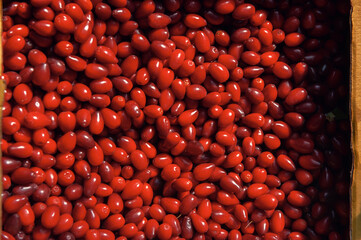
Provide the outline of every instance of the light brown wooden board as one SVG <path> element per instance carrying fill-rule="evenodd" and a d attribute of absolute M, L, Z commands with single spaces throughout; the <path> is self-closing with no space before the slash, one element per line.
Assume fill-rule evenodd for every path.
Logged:
<path fill-rule="evenodd" d="M 361 0 L 351 0 L 352 7 L 351 18 L 351 29 L 352 38 L 351 49 L 351 99 L 350 97 L 351 105 L 351 121 L 352 135 L 351 139 L 353 154 L 353 169 L 351 189 L 351 240 L 361 240 Z"/>

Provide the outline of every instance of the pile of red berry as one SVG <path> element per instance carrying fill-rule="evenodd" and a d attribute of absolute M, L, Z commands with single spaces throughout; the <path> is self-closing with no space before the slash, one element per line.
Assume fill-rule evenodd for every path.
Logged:
<path fill-rule="evenodd" d="M 22 0 L 5 3 L 2 35 L 4 71 L 1 77 L 5 84 L 1 139 L 3 182 L 1 240 L 79 239 L 90 240 L 156 239 L 305 240 L 347 240 L 349 220 L 349 192 L 350 162 L 348 105 L 349 71 L 349 2 L 342 0 L 144 0 Z"/>

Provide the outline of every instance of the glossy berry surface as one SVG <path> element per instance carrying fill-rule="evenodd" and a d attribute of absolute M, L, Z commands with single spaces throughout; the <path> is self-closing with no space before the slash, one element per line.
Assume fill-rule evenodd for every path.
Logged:
<path fill-rule="evenodd" d="M 5 1 L 2 21 L 3 27 L 2 38 L 4 70 L 1 78 L 6 85 L 2 110 L 2 228 L 1 239 L 12 240 L 76 240 L 208 239 L 253 240 L 337 240 L 349 238 L 350 125 L 348 116 L 349 66 L 349 2 L 342 0 L 256 0 L 252 1 L 234 0 L 107 0 L 31 0 L 27 1 Z"/>

